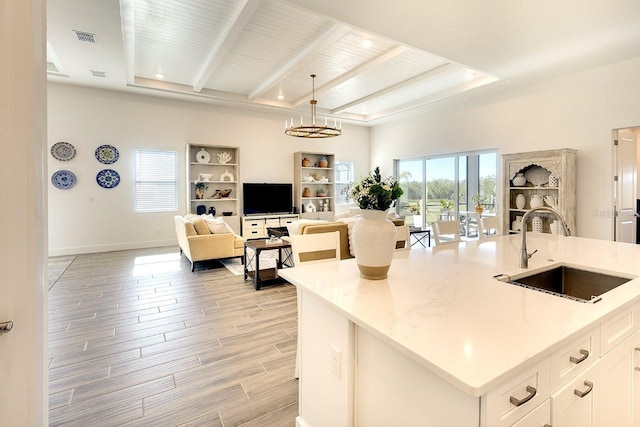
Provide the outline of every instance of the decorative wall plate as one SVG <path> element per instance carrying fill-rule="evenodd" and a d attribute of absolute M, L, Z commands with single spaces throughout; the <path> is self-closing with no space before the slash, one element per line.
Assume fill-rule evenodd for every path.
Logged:
<path fill-rule="evenodd" d="M 101 163 L 106 164 L 112 164 L 119 160 L 119 153 L 116 147 L 109 145 L 101 145 L 96 149 L 95 154 L 96 159 Z"/>
<path fill-rule="evenodd" d="M 51 148 L 51 155 L 57 160 L 64 161 L 68 161 L 72 159 L 76 156 L 76 151 L 75 147 L 71 144 L 67 142 L 58 142 L 53 144 Z"/>
<path fill-rule="evenodd" d="M 99 185 L 104 188 L 113 188 L 117 186 L 120 181 L 120 175 L 115 170 L 109 169 L 104 169 L 99 172 L 96 177 L 96 180 Z"/>
<path fill-rule="evenodd" d="M 209 163 L 210 159 L 210 154 L 203 148 L 202 147 L 200 151 L 196 153 L 196 159 L 198 163 Z"/>
<path fill-rule="evenodd" d="M 65 190 L 74 187 L 77 182 L 77 177 L 73 172 L 66 170 L 60 170 L 53 173 L 51 177 L 51 181 L 54 186 L 59 189 Z"/>

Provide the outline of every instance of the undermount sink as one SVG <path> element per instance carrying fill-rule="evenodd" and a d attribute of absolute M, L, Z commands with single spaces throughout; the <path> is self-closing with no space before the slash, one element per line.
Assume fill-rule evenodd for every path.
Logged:
<path fill-rule="evenodd" d="M 516 278 L 509 278 L 504 282 L 512 284 L 582 302 L 589 302 L 594 303 L 600 300 L 603 294 L 633 279 L 613 275 L 594 272 L 566 266 L 559 266 L 549 270 Z"/>

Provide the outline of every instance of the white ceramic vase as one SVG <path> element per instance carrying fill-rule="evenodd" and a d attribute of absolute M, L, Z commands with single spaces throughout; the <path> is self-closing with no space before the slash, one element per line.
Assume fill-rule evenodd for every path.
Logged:
<path fill-rule="evenodd" d="M 530 199 L 530 206 L 532 209 L 544 206 L 544 200 L 542 196 L 540 195 L 532 195 Z"/>
<path fill-rule="evenodd" d="M 369 279 L 382 279 L 386 278 L 390 267 L 395 249 L 396 235 L 396 228 L 394 224 L 386 218 L 387 212 L 379 210 L 361 210 L 361 219 L 354 224 L 352 234 L 356 261 L 362 278 Z"/>
<path fill-rule="evenodd" d="M 517 194 L 515 202 L 516 204 L 516 208 L 521 210 L 524 209 L 526 203 L 526 199 L 524 195 L 525 194 L 520 193 L 518 194 Z"/>
<path fill-rule="evenodd" d="M 524 174 L 525 173 L 517 173 L 515 177 L 513 178 L 512 182 L 514 186 L 523 186 L 526 184 L 527 180 Z"/>

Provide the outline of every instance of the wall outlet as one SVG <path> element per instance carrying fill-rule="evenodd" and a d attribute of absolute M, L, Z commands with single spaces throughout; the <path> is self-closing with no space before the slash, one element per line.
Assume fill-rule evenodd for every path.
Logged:
<path fill-rule="evenodd" d="M 339 379 L 341 378 L 341 351 L 333 345 L 331 345 L 330 350 L 330 359 L 331 371 L 334 376 Z"/>

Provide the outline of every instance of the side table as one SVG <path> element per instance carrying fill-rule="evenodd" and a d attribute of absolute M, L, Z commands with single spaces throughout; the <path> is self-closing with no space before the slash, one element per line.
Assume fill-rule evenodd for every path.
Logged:
<path fill-rule="evenodd" d="M 244 255 L 245 259 L 244 268 L 244 280 L 251 280 L 256 290 L 260 290 L 262 286 L 284 282 L 285 280 L 279 277 L 277 273 L 278 269 L 292 266 L 292 255 L 290 242 L 283 240 L 276 241 L 262 240 L 250 240 L 245 242 L 244 247 Z M 260 253 L 268 250 L 278 250 L 276 268 L 260 268 Z M 252 249 L 252 254 L 246 250 L 248 248 Z"/>

